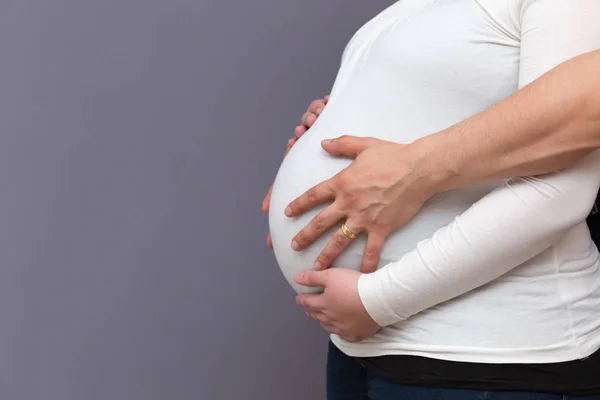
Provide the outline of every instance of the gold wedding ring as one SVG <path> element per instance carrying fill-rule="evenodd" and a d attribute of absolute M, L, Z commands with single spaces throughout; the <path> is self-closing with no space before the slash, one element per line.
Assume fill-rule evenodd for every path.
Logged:
<path fill-rule="evenodd" d="M 354 239 L 358 236 L 348 228 L 346 224 L 345 223 L 341 225 L 341 230 L 344 235 L 350 239 Z"/>

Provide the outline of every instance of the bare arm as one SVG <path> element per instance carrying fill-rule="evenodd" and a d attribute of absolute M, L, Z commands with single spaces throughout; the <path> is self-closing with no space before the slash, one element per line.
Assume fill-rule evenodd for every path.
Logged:
<path fill-rule="evenodd" d="M 493 180 L 518 176 L 531 176 L 560 170 L 572 165 L 588 153 L 600 147 L 600 51 L 593 51 L 574 58 L 558 66 L 523 88 L 512 96 L 483 112 L 445 130 L 418 140 L 411 145 L 416 156 L 416 170 L 427 171 L 434 192 L 456 188 Z"/>

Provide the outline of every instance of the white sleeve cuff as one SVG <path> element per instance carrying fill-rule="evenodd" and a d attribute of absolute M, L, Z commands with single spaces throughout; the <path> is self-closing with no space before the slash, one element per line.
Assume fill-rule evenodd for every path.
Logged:
<path fill-rule="evenodd" d="M 396 314 L 385 299 L 385 281 L 390 279 L 387 270 L 389 266 L 372 273 L 361 275 L 358 281 L 358 290 L 359 296 L 367 312 L 376 323 L 383 327 L 390 325 L 405 319 L 396 315 Z"/>

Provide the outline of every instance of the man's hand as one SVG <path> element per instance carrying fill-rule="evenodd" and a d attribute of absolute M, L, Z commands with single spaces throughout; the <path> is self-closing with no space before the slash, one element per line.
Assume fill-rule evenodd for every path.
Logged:
<path fill-rule="evenodd" d="M 325 107 L 330 97 L 326 96 L 322 99 L 314 100 L 303 115 L 301 119 L 301 125 L 297 126 L 294 131 L 294 136 L 288 140 L 286 149 L 283 157 L 284 159 L 295 143 L 314 123 L 320 115 Z M 272 189 L 272 185 L 268 190 L 267 194 L 262 203 L 262 208 L 263 212 L 268 213 Z M 272 248 L 272 241 L 269 233 L 267 236 L 267 246 Z"/>
<path fill-rule="evenodd" d="M 416 170 L 411 158 L 410 145 L 403 145 L 378 139 L 344 136 L 340 138 L 322 142 L 323 149 L 333 155 L 354 157 L 352 164 L 330 179 L 325 181 L 310 189 L 290 204 L 285 212 L 288 217 L 295 217 L 324 202 L 333 200 L 332 204 L 313 218 L 311 222 L 293 238 L 291 245 L 294 250 L 299 251 L 306 248 L 331 227 L 346 219 L 346 226 L 356 234 L 364 233 L 368 235 L 361 266 L 361 272 L 373 272 L 377 267 L 380 253 L 386 237 L 408 221 L 418 212 L 431 193 L 427 193 L 423 171 Z M 315 270 L 327 269 L 351 241 L 339 228 L 333 236 L 315 262 Z"/>
<path fill-rule="evenodd" d="M 361 273 L 354 270 L 335 268 L 324 271 L 308 271 L 298 274 L 295 278 L 296 282 L 302 285 L 312 287 L 324 287 L 324 292 L 317 294 L 299 294 L 296 299 L 298 304 L 306 309 L 307 314 L 319 322 L 325 331 L 339 335 L 342 339 L 352 342 L 359 342 L 375 334 L 381 328 L 368 314 L 363 305 L 358 292 L 358 280 Z"/>

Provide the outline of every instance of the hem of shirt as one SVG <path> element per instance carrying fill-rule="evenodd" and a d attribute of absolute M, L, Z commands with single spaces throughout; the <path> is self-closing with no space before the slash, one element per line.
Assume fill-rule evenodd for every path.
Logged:
<path fill-rule="evenodd" d="M 441 346 L 409 344 L 394 342 L 386 342 L 366 341 L 354 343 L 343 340 L 337 335 L 330 335 L 331 341 L 345 354 L 352 357 L 373 357 L 395 355 L 409 355 L 450 361 L 495 364 L 538 364 L 566 362 L 588 357 L 600 349 L 600 330 L 580 338 L 577 342 L 570 342 L 547 346 L 532 348 L 491 348 L 456 346 Z"/>

